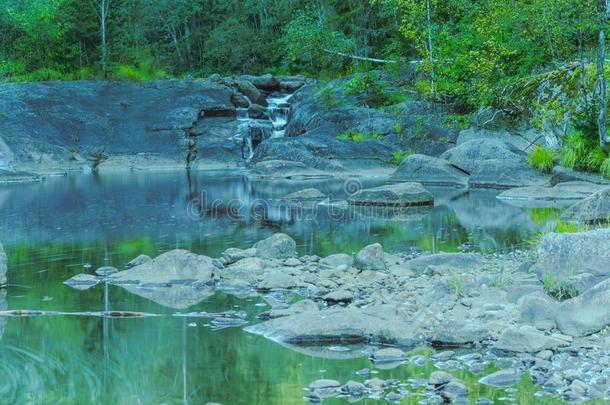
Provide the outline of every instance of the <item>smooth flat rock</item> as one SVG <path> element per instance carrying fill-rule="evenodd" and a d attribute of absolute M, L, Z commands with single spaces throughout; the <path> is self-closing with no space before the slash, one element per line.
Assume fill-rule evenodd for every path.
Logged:
<path fill-rule="evenodd" d="M 336 269 L 341 266 L 348 268 L 352 266 L 354 262 L 354 258 L 347 254 L 341 253 L 333 254 L 319 260 L 319 266 L 321 270 L 332 270 Z"/>
<path fill-rule="evenodd" d="M 116 284 L 146 284 L 159 286 L 173 284 L 189 284 L 194 283 L 203 284 L 210 283 L 214 276 L 216 269 L 211 258 L 204 256 L 194 254 L 186 250 L 176 249 L 160 255 L 151 261 L 117 273 L 111 274 L 108 278 L 109 282 Z"/>
<path fill-rule="evenodd" d="M 513 352 L 520 352 L 535 353 L 544 350 L 552 350 L 561 347 L 568 346 L 569 342 L 552 336 L 548 336 L 531 326 L 524 326 L 520 327 L 510 327 L 506 329 L 500 338 L 496 343 L 494 347 L 497 349 Z"/>
<path fill-rule="evenodd" d="M 520 381 L 523 374 L 513 369 L 503 369 L 488 375 L 480 379 L 479 383 L 490 386 L 500 388 L 506 388 L 512 386 L 516 384 Z"/>
<path fill-rule="evenodd" d="M 538 258 L 531 270 L 536 273 L 540 281 L 567 282 L 582 292 L 610 276 L 610 229 L 598 229 L 590 231 L 575 233 L 551 233 L 544 236 L 540 241 L 537 252 Z M 582 275 L 590 275 L 587 277 L 579 277 Z"/>
<path fill-rule="evenodd" d="M 498 139 L 492 138 L 490 139 L 475 139 L 466 141 L 455 147 L 444 152 L 440 157 L 446 160 L 465 171 L 471 174 L 478 169 L 487 161 L 520 162 L 524 161 L 525 154 L 520 151 L 516 148 Z"/>
<path fill-rule="evenodd" d="M 592 173 L 582 172 L 570 169 L 565 167 L 559 166 L 555 166 L 552 171 L 552 177 L 551 182 L 553 185 L 565 182 L 582 181 L 601 185 L 605 185 L 610 186 L 610 179 L 606 179 L 601 176 Z"/>
<path fill-rule="evenodd" d="M 271 340 L 283 343 L 298 344 L 346 343 L 365 343 L 373 341 L 378 341 L 384 343 L 407 345 L 413 343 L 416 336 L 410 326 L 395 315 L 394 311 L 387 310 L 375 307 L 365 309 L 355 308 L 334 308 L 314 313 L 308 312 L 276 319 L 247 327 L 245 331 L 264 336 Z"/>
<path fill-rule="evenodd" d="M 610 324 L 610 288 L 610 278 L 603 281 L 584 292 L 579 296 L 565 301 L 560 304 L 555 314 L 555 320 L 560 331 L 565 334 L 572 336 L 586 336 L 601 330 Z"/>
<path fill-rule="evenodd" d="M 528 207 L 560 207 L 570 205 L 577 201 L 580 201 L 590 196 L 604 188 L 604 187 L 593 183 L 578 181 L 560 183 L 552 187 L 542 186 L 535 186 L 514 188 L 504 191 L 497 196 L 498 199 L 508 202 L 512 205 Z"/>
<path fill-rule="evenodd" d="M 406 355 L 401 349 L 395 348 L 384 348 L 376 351 L 372 354 L 371 358 L 375 363 L 392 362 L 398 362 L 406 360 Z"/>
<path fill-rule="evenodd" d="M 419 154 L 415 154 L 405 158 L 395 171 L 390 178 L 390 182 L 417 182 L 424 185 L 443 186 L 460 186 L 465 187 L 468 183 L 468 174 L 449 161 L 442 159 Z"/>
<path fill-rule="evenodd" d="M 469 180 L 469 186 L 473 188 L 506 189 L 529 186 L 542 186 L 550 184 L 550 175 L 544 174 L 528 166 L 524 160 L 501 160 L 487 160 L 481 161 L 471 173 Z"/>
<path fill-rule="evenodd" d="M 264 271 L 267 266 L 266 262 L 262 259 L 257 257 L 249 257 L 247 258 L 243 258 L 219 271 L 220 276 L 224 279 L 240 279 L 246 281 L 251 284 L 254 284 L 258 282 L 260 277 L 264 274 Z"/>
<path fill-rule="evenodd" d="M 411 182 L 407 182 L 361 190 L 348 198 L 349 205 L 358 205 L 388 207 L 397 207 L 424 206 L 433 205 L 434 201 L 434 196 L 419 183 Z"/>
<path fill-rule="evenodd" d="M 278 233 L 264 240 L 258 242 L 253 246 L 256 252 L 256 257 L 281 259 L 291 257 L 295 255 L 296 243 L 291 237 L 285 234 Z"/>
<path fill-rule="evenodd" d="M 405 262 L 405 266 L 418 273 L 425 272 L 431 265 L 437 271 L 449 271 L 460 272 L 466 270 L 479 268 L 484 265 L 485 260 L 481 255 L 472 253 L 436 253 L 438 254 L 424 255 Z"/>
<path fill-rule="evenodd" d="M 593 223 L 606 223 L 610 221 L 610 187 L 605 187 L 595 193 L 571 206 L 563 213 L 562 218 L 588 224 Z"/>
<path fill-rule="evenodd" d="M 89 274 L 80 273 L 63 282 L 64 284 L 75 289 L 82 291 L 89 289 L 95 286 L 100 282 L 99 278 L 93 275 Z"/>

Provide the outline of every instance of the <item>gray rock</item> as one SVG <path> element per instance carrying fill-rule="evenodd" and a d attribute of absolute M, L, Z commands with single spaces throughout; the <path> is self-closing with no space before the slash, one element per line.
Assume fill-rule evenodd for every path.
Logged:
<path fill-rule="evenodd" d="M 352 205 L 382 206 L 397 207 L 422 206 L 433 205 L 434 201 L 434 196 L 419 183 L 411 182 L 407 182 L 360 190 L 348 198 L 348 203 Z"/>
<path fill-rule="evenodd" d="M 280 160 L 265 160 L 254 164 L 253 169 L 254 173 L 265 177 L 276 178 L 292 178 L 323 177 L 328 176 L 328 173 L 308 166 L 304 163 L 296 161 Z M 256 151 L 256 153 L 261 153 L 262 148 L 259 146 Z"/>
<path fill-rule="evenodd" d="M 500 388 L 506 388 L 514 385 L 518 383 L 522 378 L 522 374 L 516 370 L 512 369 L 503 369 L 491 374 L 484 377 L 479 380 L 479 383 L 490 386 Z"/>
<path fill-rule="evenodd" d="M 95 286 L 100 282 L 99 278 L 93 275 L 88 274 L 80 273 L 63 282 L 67 285 L 75 289 L 82 291 L 89 289 Z"/>
<path fill-rule="evenodd" d="M 241 279 L 253 284 L 257 283 L 264 272 L 266 265 L 262 259 L 255 257 L 249 257 L 240 260 L 230 265 L 221 271 L 220 272 L 220 276 L 225 279 Z"/>
<path fill-rule="evenodd" d="M 450 382 L 443 387 L 441 392 L 441 396 L 450 402 L 455 402 L 459 399 L 467 399 L 468 394 L 468 390 L 466 386 L 463 382 L 454 380 Z"/>
<path fill-rule="evenodd" d="M 253 246 L 256 250 L 256 257 L 271 258 L 279 259 L 291 257 L 295 255 L 296 243 L 292 238 L 285 234 L 278 233 L 266 239 L 258 242 Z"/>
<path fill-rule="evenodd" d="M 551 330 L 556 326 L 555 319 L 558 303 L 539 291 L 520 298 L 517 304 L 517 308 L 519 315 L 519 321 L 524 324 L 531 325 L 541 330 Z"/>
<path fill-rule="evenodd" d="M 570 207 L 563 213 L 562 218 L 571 220 L 575 220 L 582 223 L 606 223 L 610 221 L 610 187 L 606 187 L 583 200 L 576 203 Z"/>
<path fill-rule="evenodd" d="M 500 338 L 496 343 L 494 347 L 497 349 L 514 352 L 520 352 L 533 353 L 545 350 L 551 350 L 570 345 L 567 341 L 554 337 L 545 335 L 545 334 L 530 326 L 524 326 L 520 327 L 510 327 L 506 329 Z"/>
<path fill-rule="evenodd" d="M 406 356 L 404 352 L 397 348 L 383 348 L 385 349 L 380 349 L 376 351 L 372 354 L 371 358 L 375 363 L 394 362 L 401 362 L 406 360 Z"/>
<path fill-rule="evenodd" d="M 108 266 L 104 266 L 106 267 L 101 267 L 96 270 L 95 273 L 100 276 L 107 276 L 118 272 L 118 269 Z"/>
<path fill-rule="evenodd" d="M 354 298 L 354 293 L 346 289 L 338 289 L 340 290 L 333 291 L 325 295 L 323 298 L 325 301 L 335 303 L 346 303 L 351 302 Z"/>
<path fill-rule="evenodd" d="M 610 185 L 610 180 L 594 174 L 590 173 L 576 171 L 571 169 L 559 166 L 553 167 L 551 183 L 553 184 L 557 184 L 565 182 L 581 181 L 603 185 Z"/>
<path fill-rule="evenodd" d="M 435 346 L 450 347 L 454 347 L 469 346 L 475 343 L 482 342 L 490 338 L 490 334 L 489 330 L 479 323 L 470 321 L 454 321 L 453 320 L 444 322 L 435 329 L 432 338 L 432 342 Z"/>
<path fill-rule="evenodd" d="M 222 254 L 222 258 L 227 265 L 237 262 L 242 259 L 251 257 L 255 255 L 255 249 L 249 249 L 227 248 Z"/>
<path fill-rule="evenodd" d="M 385 258 L 382 246 L 378 243 L 374 243 L 365 247 L 359 252 L 357 254 L 354 261 L 354 267 L 361 270 L 372 270 L 376 271 L 381 270 L 385 270 L 386 268 Z"/>
<path fill-rule="evenodd" d="M 436 253 L 438 254 L 424 255 L 406 262 L 405 265 L 417 273 L 425 272 L 431 265 L 434 268 L 435 272 L 445 272 L 449 273 L 454 272 L 462 272 L 468 270 L 480 268 L 486 263 L 484 259 L 480 254 L 460 253 Z"/>
<path fill-rule="evenodd" d="M 313 188 L 308 188 L 310 189 L 306 189 L 291 193 L 283 197 L 283 199 L 290 200 L 296 200 L 300 201 L 307 200 L 312 200 L 314 201 L 319 200 L 323 200 L 327 196 L 318 190 Z"/>
<path fill-rule="evenodd" d="M 165 286 L 156 286 L 153 288 L 143 287 L 138 285 L 128 284 L 124 284 L 122 287 L 133 294 L 147 299 L 165 307 L 183 310 L 198 304 L 204 300 L 212 296 L 215 292 L 213 288 L 208 286 L 201 286 L 178 284 L 172 284 Z"/>
<path fill-rule="evenodd" d="M 586 336 L 601 330 L 610 324 L 610 311 L 607 310 L 610 304 L 610 279 L 606 279 L 583 293 L 579 296 L 565 301 L 560 304 L 555 316 L 555 320 L 559 329 L 563 333 L 572 336 Z"/>
<path fill-rule="evenodd" d="M 610 229 L 599 229 L 586 232 L 557 234 L 551 233 L 544 236 L 540 242 L 538 249 L 538 259 L 531 270 L 535 271 L 540 281 L 550 280 L 555 283 L 566 281 L 582 292 L 610 276 Z M 592 277 L 580 278 L 576 277 L 586 273 Z"/>
<path fill-rule="evenodd" d="M 285 343 L 300 344 L 339 343 L 343 342 L 364 343 L 375 341 L 393 344 L 413 344 L 416 335 L 411 325 L 398 318 L 395 311 L 378 307 L 362 308 L 334 308 L 314 313 L 308 312 L 276 319 L 249 326 L 245 330 L 252 333 L 264 336 L 271 340 Z"/>
<path fill-rule="evenodd" d="M 348 268 L 352 266 L 354 262 L 354 258 L 346 254 L 341 253 L 337 254 L 334 254 L 321 259 L 320 258 L 319 265 L 321 269 L 328 269 L 332 270 L 336 269 L 341 266 L 344 266 Z"/>
<path fill-rule="evenodd" d="M 350 380 L 345 385 L 341 387 L 341 392 L 347 395 L 357 397 L 363 395 L 366 391 L 366 386 L 362 383 Z"/>
<path fill-rule="evenodd" d="M 318 390 L 332 388 L 339 388 L 341 385 L 338 381 L 329 379 L 319 379 L 309 384 L 308 389 L 311 390 Z"/>
<path fill-rule="evenodd" d="M 442 158 L 471 174 L 482 167 L 482 164 L 486 161 L 520 162 L 524 161 L 525 154 L 513 147 L 498 139 L 492 138 L 490 139 L 482 139 L 470 140 L 462 143 L 454 148 L 450 149 L 441 155 Z"/>
<path fill-rule="evenodd" d="M 268 272 L 263 276 L 261 281 L 258 283 L 257 288 L 261 290 L 280 289 L 288 289 L 293 288 L 298 286 L 298 280 L 295 279 L 295 277 L 289 275 L 279 270 L 273 270 Z"/>
<path fill-rule="evenodd" d="M 0 286 L 6 284 L 7 280 L 6 276 L 7 270 L 7 257 L 3 247 L 1 243 L 0 244 Z"/>
<path fill-rule="evenodd" d="M 206 284 L 212 282 L 216 269 L 211 258 L 204 256 L 194 254 L 185 250 L 176 249 L 165 253 L 148 262 L 142 264 L 127 270 L 112 274 L 107 278 L 111 283 L 118 284 L 140 284 L 159 285 L 182 284 Z"/>
<path fill-rule="evenodd" d="M 439 386 L 444 385 L 448 383 L 453 380 L 454 380 L 454 377 L 450 374 L 446 372 L 442 371 L 435 371 L 430 374 L 430 376 L 427 383 L 433 386 Z"/>
<path fill-rule="evenodd" d="M 522 187 L 506 190 L 499 194 L 497 198 L 516 206 L 535 207 L 561 207 L 573 204 L 590 196 L 604 187 L 593 183 L 583 182 L 567 182 L 558 184 L 553 187 L 540 186 Z"/>
<path fill-rule="evenodd" d="M 508 160 L 484 160 L 470 173 L 469 182 L 469 186 L 473 188 L 506 189 L 529 186 L 542 186 L 550 184 L 550 176 L 542 173 L 528 166 L 524 161 Z"/>
<path fill-rule="evenodd" d="M 126 264 L 125 269 L 129 269 L 142 264 L 152 261 L 152 257 L 145 255 L 139 255 Z"/>
<path fill-rule="evenodd" d="M 418 182 L 424 185 L 445 186 L 467 186 L 468 182 L 468 174 L 447 160 L 418 154 L 407 156 L 391 176 L 389 181 L 396 182 Z"/>
<path fill-rule="evenodd" d="M 284 261 L 284 265 L 290 267 L 297 267 L 302 265 L 303 264 L 299 259 L 292 257 L 290 258 L 289 258 Z"/>
<path fill-rule="evenodd" d="M 319 311 L 318 305 L 313 301 L 308 299 L 304 299 L 295 303 L 291 305 L 287 308 L 283 308 L 273 309 L 265 315 L 261 316 L 262 319 L 273 319 L 286 316 L 289 316 L 305 312 L 315 312 Z"/>

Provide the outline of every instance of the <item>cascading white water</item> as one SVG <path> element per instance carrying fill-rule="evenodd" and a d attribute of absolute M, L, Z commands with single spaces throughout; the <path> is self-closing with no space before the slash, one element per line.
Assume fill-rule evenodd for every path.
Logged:
<path fill-rule="evenodd" d="M 284 137 L 290 106 L 287 101 L 293 94 L 282 94 L 267 98 L 268 105 L 267 109 L 268 115 L 273 125 L 273 131 L 272 138 Z"/>

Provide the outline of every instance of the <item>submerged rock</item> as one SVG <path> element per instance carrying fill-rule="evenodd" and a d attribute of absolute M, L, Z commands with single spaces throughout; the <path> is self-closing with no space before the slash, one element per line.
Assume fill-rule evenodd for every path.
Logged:
<path fill-rule="evenodd" d="M 203 284 L 210 283 L 213 279 L 216 269 L 211 258 L 204 256 L 194 254 L 185 250 L 177 249 L 165 253 L 148 262 L 139 265 L 127 270 L 112 274 L 108 278 L 109 282 L 116 284 L 136 284 L 156 286 L 166 286 L 172 284 Z"/>
<path fill-rule="evenodd" d="M 266 239 L 258 242 L 254 246 L 257 257 L 281 259 L 284 258 L 288 258 L 294 256 L 296 252 L 296 242 L 286 234 L 278 233 Z"/>
<path fill-rule="evenodd" d="M 348 198 L 348 203 L 352 205 L 382 206 L 391 207 L 398 207 L 421 206 L 433 205 L 434 201 L 434 196 L 419 183 L 410 182 L 400 183 L 361 190 Z"/>
<path fill-rule="evenodd" d="M 606 223 L 610 221 L 610 187 L 606 187 L 583 200 L 574 204 L 565 211 L 562 218 L 578 221 L 582 223 Z"/>
<path fill-rule="evenodd" d="M 520 381 L 523 374 L 514 369 L 503 369 L 491 374 L 484 377 L 479 380 L 479 383 L 490 386 L 498 388 L 506 388 L 512 386 L 516 384 Z"/>
<path fill-rule="evenodd" d="M 147 299 L 165 307 L 177 309 L 186 309 L 197 304 L 210 297 L 214 294 L 214 289 L 210 287 L 204 287 L 179 284 L 173 284 L 166 287 L 155 287 L 151 288 L 127 284 L 122 287 L 133 294 Z"/>
<path fill-rule="evenodd" d="M 288 200 L 296 200 L 300 201 L 307 200 L 323 200 L 327 196 L 318 190 L 313 188 L 308 188 L 310 189 L 306 189 L 291 193 L 283 197 L 283 199 Z"/>
<path fill-rule="evenodd" d="M 389 181 L 396 182 L 418 182 L 424 185 L 445 186 L 467 186 L 468 182 L 468 173 L 446 160 L 419 154 L 407 156 L 391 176 Z"/>
<path fill-rule="evenodd" d="M 519 187 L 532 186 L 542 186 L 550 184 L 550 176 L 531 168 L 525 161 L 511 160 L 483 160 L 470 175 L 469 182 L 469 186 L 473 188 L 508 189 Z"/>
<path fill-rule="evenodd" d="M 3 247 L 1 243 L 0 244 L 0 286 L 6 284 L 7 280 L 6 276 L 7 270 L 7 257 Z"/>
<path fill-rule="evenodd" d="M 538 260 L 531 269 L 537 274 L 540 281 L 556 284 L 564 282 L 580 291 L 584 291 L 601 281 L 610 277 L 610 229 L 599 229 L 586 232 L 557 234 L 553 233 L 544 236 L 538 245 Z"/>

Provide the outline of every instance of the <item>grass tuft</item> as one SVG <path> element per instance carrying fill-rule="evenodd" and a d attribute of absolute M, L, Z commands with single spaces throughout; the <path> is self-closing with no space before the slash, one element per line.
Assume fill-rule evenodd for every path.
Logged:
<path fill-rule="evenodd" d="M 554 151 L 549 148 L 544 147 L 540 146 L 536 146 L 530 154 L 528 158 L 529 165 L 534 168 L 544 173 L 550 173 L 555 163 L 556 156 Z"/>

